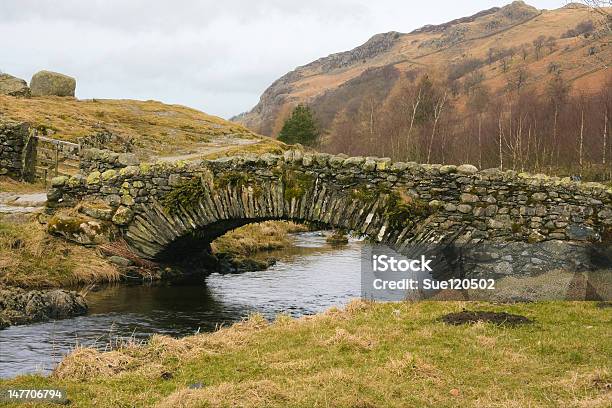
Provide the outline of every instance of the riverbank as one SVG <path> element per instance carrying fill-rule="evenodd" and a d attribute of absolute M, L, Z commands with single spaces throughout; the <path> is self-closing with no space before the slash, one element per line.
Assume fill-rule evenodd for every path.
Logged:
<path fill-rule="evenodd" d="M 47 234 L 46 226 L 39 223 L 36 215 L 22 215 L 18 217 L 3 216 L 0 220 L 0 286 L 14 286 L 22 288 L 49 288 L 72 287 L 76 285 L 113 282 L 119 281 L 120 275 L 119 270 L 96 253 L 95 249 L 73 244 Z"/>
<path fill-rule="evenodd" d="M 46 226 L 38 222 L 36 215 L 21 215 L 16 218 L 0 217 L 0 286 L 13 286 L 23 288 L 70 288 L 81 285 L 119 282 L 126 275 L 121 269 L 121 261 L 109 256 L 105 258 L 98 252 L 96 247 L 87 247 L 68 242 L 48 234 Z M 286 248 L 292 245 L 291 233 L 309 230 L 306 226 L 289 222 L 269 221 L 258 224 L 250 224 L 232 231 L 216 240 L 212 245 L 213 254 L 237 271 L 242 270 L 264 269 L 274 261 L 266 256 L 266 252 Z M 115 248 L 102 249 L 108 255 Z"/>
<path fill-rule="evenodd" d="M 322 314 L 296 319 L 280 316 L 271 324 L 257 314 L 245 321 L 209 334 L 193 335 L 179 340 L 155 335 L 147 345 L 125 344 L 118 350 L 104 353 L 82 347 L 66 357 L 50 377 L 26 376 L 0 382 L 0 387 L 37 388 L 66 387 L 71 406 L 100 407 L 299 406 L 373 407 L 377 406 L 498 407 L 550 406 L 605 407 L 612 397 L 609 334 L 610 308 L 590 302 L 556 302 L 501 305 L 471 302 L 369 303 L 355 300 L 342 310 L 333 308 Z M 482 323 L 455 326 L 439 320 L 446 314 L 464 309 L 514 313 L 527 317 L 532 323 L 521 325 Z"/>
<path fill-rule="evenodd" d="M 189 275 L 169 266 L 158 265 L 136 257 L 118 242 L 97 246 L 83 246 L 49 234 L 46 224 L 40 222 L 41 214 L 12 214 L 0 216 L 0 328 L 15 324 L 24 324 L 56 318 L 61 318 L 82 314 L 83 310 L 69 309 L 67 313 L 54 311 L 62 309 L 62 305 L 56 305 L 48 299 L 58 299 L 56 288 L 70 289 L 61 291 L 64 295 L 83 302 L 86 310 L 86 301 L 81 296 L 77 299 L 74 290 L 93 285 L 121 282 L 136 283 L 146 281 L 180 281 Z M 266 269 L 276 261 L 268 251 L 289 248 L 292 244 L 291 233 L 306 230 L 304 226 L 291 223 L 269 221 L 264 223 L 248 225 L 231 232 L 220 238 L 213 245 L 218 272 L 237 272 Z M 25 293 L 22 289 L 30 291 Z"/>

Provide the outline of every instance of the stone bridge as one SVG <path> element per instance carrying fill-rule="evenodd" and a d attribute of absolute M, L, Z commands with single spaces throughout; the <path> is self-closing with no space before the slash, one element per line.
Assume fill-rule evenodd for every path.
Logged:
<path fill-rule="evenodd" d="M 504 242 L 533 243 L 553 241 L 584 242 L 610 242 L 612 229 L 612 188 L 596 183 L 581 183 L 559 178 L 491 169 L 480 171 L 472 165 L 423 165 L 414 163 L 392 162 L 388 159 L 355 157 L 290 150 L 281 155 L 241 156 L 194 163 L 168 163 L 146 164 L 53 179 L 48 196 L 50 209 L 78 205 L 82 213 L 116 225 L 135 254 L 148 259 L 161 260 L 189 256 L 229 230 L 249 223 L 277 219 L 316 223 L 357 232 L 401 251 L 412 242 L 439 241 L 450 235 L 474 242 Z"/>

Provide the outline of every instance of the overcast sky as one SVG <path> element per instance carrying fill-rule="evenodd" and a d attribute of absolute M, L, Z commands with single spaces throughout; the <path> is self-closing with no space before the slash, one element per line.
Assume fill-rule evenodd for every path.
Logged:
<path fill-rule="evenodd" d="M 151 99 L 190 106 L 225 118 L 254 107 L 266 87 L 275 79 L 298 66 L 331 53 L 347 50 L 359 45 L 376 33 L 391 31 L 407 32 L 426 24 L 435 24 L 461 17 L 495 6 L 502 6 L 503 2 L 479 0 L 460 1 L 454 0 L 425 1 L 391 0 L 173 0 L 1 0 L 0 5 L 0 70 L 28 80 L 37 70 L 46 69 L 61 72 L 77 78 L 77 98 L 112 98 Z M 566 4 L 564 0 L 535 0 L 528 3 L 539 8 L 556 8 Z"/>

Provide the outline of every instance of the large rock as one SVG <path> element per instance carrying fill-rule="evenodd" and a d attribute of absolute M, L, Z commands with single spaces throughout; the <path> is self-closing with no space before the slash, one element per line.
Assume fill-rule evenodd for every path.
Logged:
<path fill-rule="evenodd" d="M 54 235 L 61 236 L 68 240 L 84 245 L 93 245 L 108 242 L 113 233 L 113 231 L 109 224 L 103 221 L 93 220 L 89 220 L 83 217 L 57 214 L 48 221 L 48 232 Z"/>
<path fill-rule="evenodd" d="M 22 79 L 4 73 L 0 73 L 0 94 L 14 96 L 20 96 L 25 97 L 30 96 L 30 89 L 27 85 L 26 81 Z"/>
<path fill-rule="evenodd" d="M 32 96 L 75 96 L 76 80 L 73 78 L 59 73 L 42 70 L 33 75 L 30 83 L 30 87 Z"/>
<path fill-rule="evenodd" d="M 85 314 L 88 309 L 85 299 L 82 295 L 76 292 L 57 289 L 47 290 L 34 290 L 28 291 L 17 288 L 4 287 L 0 289 L 0 329 L 4 328 L 11 325 L 24 324 L 40 321 L 44 321 L 52 319 L 60 319 Z"/>

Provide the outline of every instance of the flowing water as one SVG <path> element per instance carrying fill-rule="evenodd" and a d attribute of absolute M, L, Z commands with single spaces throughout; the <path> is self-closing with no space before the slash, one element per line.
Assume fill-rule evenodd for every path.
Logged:
<path fill-rule="evenodd" d="M 144 340 L 154 333 L 176 336 L 183 336 L 202 331 L 213 331 L 216 327 L 238 321 L 256 311 L 270 319 L 279 313 L 288 313 L 295 317 L 319 312 L 334 305 L 340 306 L 360 295 L 360 253 L 363 243 L 352 239 L 348 245 L 333 249 L 319 232 L 295 233 L 295 247 L 274 255 L 280 260 L 274 266 L 265 271 L 226 275 L 214 274 L 208 276 L 204 285 L 192 286 L 114 285 L 88 294 L 89 311 L 87 315 L 69 319 L 12 327 L 0 331 L 0 376 L 5 378 L 28 373 L 48 373 L 61 358 L 78 344 L 107 349 L 126 339 Z"/>

